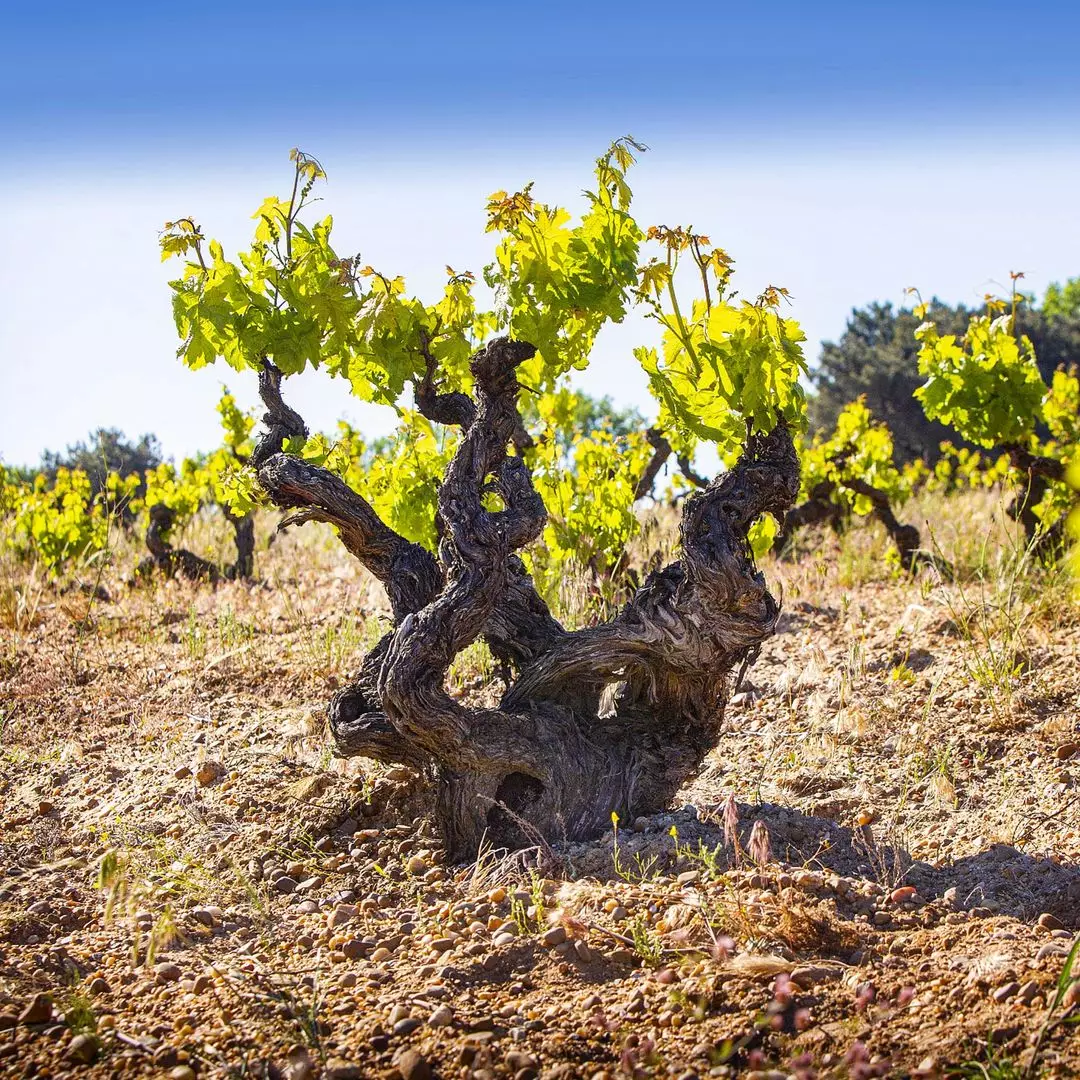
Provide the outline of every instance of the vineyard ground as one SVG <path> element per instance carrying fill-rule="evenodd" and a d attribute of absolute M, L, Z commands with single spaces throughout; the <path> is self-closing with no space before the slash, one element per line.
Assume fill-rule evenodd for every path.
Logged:
<path fill-rule="evenodd" d="M 32 570 L 6 563 L 0 575 L 0 1076 L 338 1077 L 626 1077 L 948 1075 L 978 1062 L 1015 1077 L 1040 1049 L 1032 1076 L 1080 1073 L 1080 1039 L 1052 1023 L 1038 1041 L 1080 917 L 1080 616 L 1058 576 L 1020 568 L 994 493 L 981 493 L 914 503 L 904 517 L 936 522 L 932 541 L 959 569 L 956 584 L 893 576 L 877 528 L 803 537 L 800 561 L 764 565 L 785 603 L 780 626 L 727 711 L 724 738 L 672 812 L 628 823 L 591 843 L 462 866 L 444 866 L 424 815 L 424 793 L 408 771 L 330 757 L 323 704 L 384 626 L 379 591 L 327 532 L 310 525 L 260 552 L 261 585 L 123 584 L 139 553 L 125 540 L 100 580 L 110 600 L 46 586 Z M 455 667 L 455 687 L 464 696 L 491 694 L 486 656 L 474 648 Z M 187 541 L 198 552 L 225 535 L 218 524 L 199 521 Z M 564 599 L 587 608 L 583 588 Z"/>

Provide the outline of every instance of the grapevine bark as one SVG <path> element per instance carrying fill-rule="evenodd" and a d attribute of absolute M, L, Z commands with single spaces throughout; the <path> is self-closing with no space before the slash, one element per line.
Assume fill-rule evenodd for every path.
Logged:
<path fill-rule="evenodd" d="M 954 570 L 947 561 L 921 547 L 921 534 L 916 526 L 899 521 L 892 508 L 887 494 L 859 478 L 845 478 L 835 483 L 829 480 L 822 481 L 815 485 L 804 502 L 792 507 L 783 518 L 781 527 L 773 543 L 773 551 L 778 557 L 791 552 L 795 533 L 801 528 L 826 522 L 836 533 L 842 532 L 848 522 L 842 508 L 831 499 L 838 485 L 855 494 L 865 496 L 871 504 L 873 517 L 882 524 L 896 548 L 901 566 L 911 574 L 924 566 L 931 567 L 945 579 L 952 580 Z"/>
<path fill-rule="evenodd" d="M 147 558 L 141 561 L 136 570 L 136 577 L 145 577 L 156 569 L 168 577 L 178 575 L 193 580 L 201 580 L 216 584 L 221 578 L 221 573 L 215 565 L 186 549 L 173 547 L 170 538 L 175 521 L 175 512 L 165 505 L 159 503 L 150 507 L 145 542 L 150 554 Z"/>
<path fill-rule="evenodd" d="M 462 427 L 463 436 L 438 492 L 439 558 L 389 530 L 364 500 L 333 475 L 281 452 L 286 438 L 304 433 L 303 422 L 281 399 L 281 374 L 267 362 L 260 380 L 268 430 L 254 457 L 260 481 L 275 503 L 294 512 L 285 524 L 316 519 L 335 524 L 345 546 L 387 587 L 395 625 L 368 655 L 352 684 L 330 702 L 330 723 L 339 753 L 407 764 L 428 774 L 435 786 L 435 812 L 450 858 L 472 857 L 484 840 L 499 848 L 586 838 L 609 826 L 612 812 L 624 819 L 663 809 L 718 741 L 731 674 L 751 661 L 774 628 L 780 610 L 754 563 L 746 533 L 762 512 L 782 516 L 798 495 L 799 469 L 790 433 L 781 421 L 769 434 L 751 435 L 739 463 L 685 500 L 679 559 L 649 576 L 622 610 L 607 623 L 571 632 L 560 625 L 536 591 L 517 552 L 540 536 L 547 514 L 522 457 L 508 451 L 522 442 L 515 369 L 536 352 L 530 344 L 497 338 L 473 356 L 474 399 L 436 393 L 431 367 L 416 396 L 423 413 Z M 465 705 L 446 692 L 447 671 L 456 656 L 476 640 L 485 640 L 508 674 L 508 685 L 496 709 Z M 502 509 L 485 508 L 487 494 L 497 493 Z"/>
<path fill-rule="evenodd" d="M 1027 543 L 1038 557 L 1050 561 L 1060 556 L 1065 537 L 1065 516 L 1046 526 L 1034 511 L 1052 484 L 1061 482 L 1065 475 L 1065 466 L 1060 460 L 1034 454 L 1019 444 L 1010 444 L 1005 447 L 1014 468 L 1019 472 L 1021 479 L 1017 492 L 1007 508 L 1008 514 L 1024 528 Z"/>
<path fill-rule="evenodd" d="M 136 578 L 145 577 L 156 570 L 168 577 L 179 575 L 189 579 L 217 584 L 222 579 L 249 581 L 253 578 L 255 540 L 254 519 L 251 514 L 235 515 L 227 508 L 223 508 L 225 517 L 233 528 L 237 555 L 236 561 L 222 572 L 218 566 L 186 549 L 173 547 L 170 537 L 175 524 L 175 512 L 163 504 L 156 504 L 149 509 L 145 541 L 150 555 L 141 561 L 136 569 Z"/>

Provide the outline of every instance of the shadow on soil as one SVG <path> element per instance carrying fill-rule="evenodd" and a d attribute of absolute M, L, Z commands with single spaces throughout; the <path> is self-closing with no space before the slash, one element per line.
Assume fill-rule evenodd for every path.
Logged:
<path fill-rule="evenodd" d="M 935 899 L 954 888 L 956 908 L 983 908 L 1030 922 L 1044 912 L 1056 916 L 1068 929 L 1080 926 L 1080 865 L 1041 858 L 1005 844 L 996 844 L 981 853 L 938 866 L 913 859 L 902 846 L 874 834 L 874 825 L 854 829 L 780 805 L 764 803 L 756 806 L 738 804 L 740 844 L 745 851 L 753 824 L 760 819 L 767 827 L 774 859 L 791 867 L 823 870 L 875 881 L 891 889 L 901 884 L 914 885 L 925 899 Z M 639 831 L 619 830 L 617 872 L 612 837 L 586 844 L 572 844 L 562 850 L 573 877 L 589 876 L 604 880 L 644 874 L 645 869 L 663 872 L 694 867 L 700 858 L 687 858 L 685 852 L 716 854 L 715 863 L 720 870 L 730 865 L 730 849 L 725 841 L 720 808 L 686 808 L 646 819 Z M 678 841 L 669 834 L 674 826 Z"/>

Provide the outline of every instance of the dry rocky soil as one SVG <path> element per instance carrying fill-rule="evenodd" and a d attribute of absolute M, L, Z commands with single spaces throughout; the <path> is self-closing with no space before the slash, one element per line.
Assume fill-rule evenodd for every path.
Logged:
<path fill-rule="evenodd" d="M 260 585 L 208 587 L 164 580 L 134 588 L 107 571 L 99 599 L 20 578 L 0 636 L 0 1076 L 327 1077 L 583 1078 L 674 1077 L 1070 1076 L 1079 1074 L 1078 993 L 1065 968 L 1080 925 L 1080 613 L 1054 581 L 997 570 L 953 585 L 893 576 L 873 535 L 841 548 L 833 537 L 812 539 L 799 563 L 764 566 L 785 597 L 781 626 L 727 709 L 724 736 L 677 806 L 587 842 L 510 857 L 488 852 L 474 865 L 445 865 L 424 811 L 424 781 L 405 770 L 330 757 L 324 704 L 380 630 L 379 593 L 316 526 L 262 552 Z M 484 655 L 473 649 L 454 675 L 459 694 L 492 693 Z"/>

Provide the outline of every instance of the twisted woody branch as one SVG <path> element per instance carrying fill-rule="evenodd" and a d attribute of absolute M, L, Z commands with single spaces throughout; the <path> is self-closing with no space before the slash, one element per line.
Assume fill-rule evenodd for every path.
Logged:
<path fill-rule="evenodd" d="M 1065 538 L 1065 515 L 1045 528 L 1035 509 L 1041 502 L 1052 484 L 1065 480 L 1065 464 L 1058 459 L 1034 454 L 1028 449 L 1018 444 L 1007 444 L 1005 449 L 1014 468 L 1019 472 L 1021 479 L 1017 492 L 1006 509 L 1009 516 L 1023 527 L 1028 544 L 1034 545 L 1036 555 L 1051 560 L 1060 554 Z"/>
<path fill-rule="evenodd" d="M 913 573 L 924 565 L 935 569 L 943 578 L 951 579 L 954 571 L 948 562 L 922 547 L 920 531 L 916 526 L 902 522 L 897 518 L 887 494 L 861 478 L 847 477 L 835 481 L 823 479 L 809 491 L 806 501 L 792 507 L 783 517 L 781 527 L 773 543 L 773 552 L 778 555 L 790 550 L 794 535 L 798 529 L 811 525 L 827 523 L 836 533 L 844 528 L 846 518 L 843 509 L 832 497 L 838 487 L 868 499 L 873 517 L 882 524 L 897 550 L 901 566 L 907 571 Z M 841 466 L 848 454 L 841 453 L 832 458 L 836 465 Z"/>
<path fill-rule="evenodd" d="M 613 811 L 624 817 L 663 809 L 718 741 L 731 674 L 753 658 L 776 624 L 779 610 L 754 562 L 746 533 L 756 518 L 767 511 L 781 518 L 798 494 L 799 469 L 790 433 L 782 421 L 768 434 L 750 436 L 739 463 L 685 500 L 679 558 L 650 577 L 610 622 L 571 633 L 559 624 L 535 589 L 517 552 L 540 536 L 547 516 L 522 456 L 507 452 L 521 437 L 516 368 L 536 352 L 532 345 L 500 338 L 483 347 L 471 360 L 476 398 L 436 392 L 433 364 L 417 389 L 417 405 L 426 417 L 462 427 L 463 436 L 438 491 L 439 558 L 388 529 L 368 503 L 332 474 L 282 453 L 285 438 L 305 432 L 302 419 L 281 400 L 281 372 L 266 362 L 260 380 L 268 430 L 253 458 L 261 484 L 275 503 L 294 512 L 286 523 L 320 519 L 336 526 L 344 544 L 387 588 L 395 624 L 366 657 L 352 684 L 332 699 L 328 714 L 339 753 L 405 763 L 428 774 L 435 786 L 435 813 L 451 858 L 473 856 L 484 836 L 497 847 L 583 838 L 603 830 Z M 453 699 L 446 690 L 446 674 L 456 655 L 476 640 L 484 640 L 512 676 L 497 708 L 476 708 Z M 486 510 L 482 496 L 490 490 L 501 496 L 502 510 Z"/>

